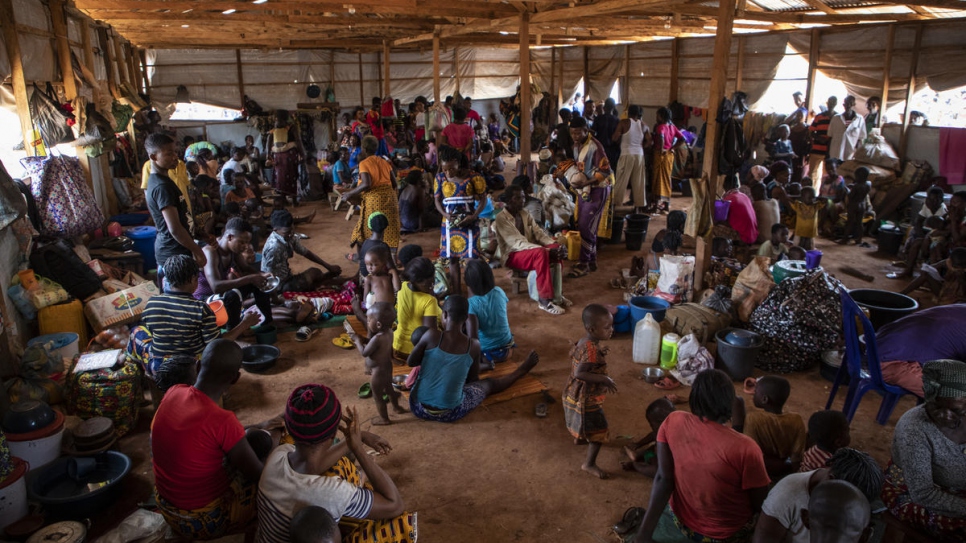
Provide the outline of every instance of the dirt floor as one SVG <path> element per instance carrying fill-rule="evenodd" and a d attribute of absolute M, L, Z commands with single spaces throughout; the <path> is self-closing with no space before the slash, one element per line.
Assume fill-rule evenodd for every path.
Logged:
<path fill-rule="evenodd" d="M 609 480 L 599 480 L 580 470 L 586 447 L 575 446 L 565 427 L 559 398 L 570 372 L 569 347 L 583 334 L 579 312 L 587 303 L 623 304 L 621 291 L 611 289 L 607 283 L 629 264 L 632 254 L 622 245 L 605 245 L 600 254 L 600 270 L 580 279 L 564 279 L 564 292 L 576 305 L 563 317 L 543 313 L 526 295 L 513 295 L 504 270 L 496 270 L 497 283 L 508 292 L 510 322 L 518 346 L 509 364 L 519 363 L 532 348 L 541 358 L 533 374 L 546 384 L 555 400 L 547 418 L 536 418 L 533 407 L 542 400 L 538 394 L 479 409 L 455 425 L 425 422 L 408 415 L 397 417 L 392 427 L 366 428 L 388 438 L 394 451 L 378 461 L 400 488 L 409 510 L 418 512 L 421 542 L 554 542 L 559 541 L 592 542 L 613 540 L 608 530 L 627 507 L 646 505 L 652 481 L 639 475 L 620 471 L 620 447 L 648 433 L 643 408 L 663 392 L 639 379 L 641 366 L 631 362 L 631 335 L 617 335 L 607 343 L 609 370 L 620 391 L 606 400 L 605 409 L 611 430 L 611 442 L 602 449 L 598 464 L 612 475 Z M 293 332 L 279 336 L 284 359 L 268 374 L 244 374 L 225 399 L 226 407 L 235 411 L 243 424 L 250 424 L 279 415 L 292 388 L 308 382 L 323 383 L 335 388 L 344 406 L 355 406 L 363 417 L 375 416 L 374 402 L 357 398 L 356 391 L 367 380 L 358 352 L 338 349 L 330 342 L 343 328 L 325 328 L 308 343 L 295 343 Z M 824 253 L 822 265 L 851 288 L 868 287 L 900 290 L 906 283 L 884 278 L 890 259 L 872 249 L 839 246 L 821 238 L 815 243 Z M 116 523 L 149 495 L 152 484 L 149 444 L 150 408 L 144 409 L 138 431 L 120 441 L 120 450 L 132 456 L 136 466 L 126 484 L 125 498 L 94 523 L 103 528 Z M 314 222 L 298 229 L 312 237 L 304 243 L 323 258 L 351 272 L 354 265 L 344 259 L 353 223 L 320 202 L 304 205 L 296 211 L 320 210 Z M 885 428 L 874 422 L 880 398 L 871 393 L 861 404 L 852 426 L 852 446 L 870 452 L 884 467 L 888 460 L 893 428 L 901 413 L 914 405 L 910 398 L 902 401 Z M 831 384 L 815 370 L 789 376 L 793 390 L 786 409 L 806 417 L 825 406 Z M 437 230 L 406 236 L 405 243 L 419 243 L 428 256 L 439 246 Z M 871 284 L 838 271 L 847 264 L 876 277 Z M 653 217 L 645 247 L 664 224 L 664 217 Z M 686 210 L 691 200 L 675 196 L 672 208 Z M 305 268 L 308 262 L 297 257 L 292 261 L 295 272 Z"/>

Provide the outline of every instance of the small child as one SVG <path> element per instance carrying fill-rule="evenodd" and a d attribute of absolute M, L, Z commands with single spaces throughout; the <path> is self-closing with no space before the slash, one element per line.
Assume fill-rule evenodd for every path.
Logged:
<path fill-rule="evenodd" d="M 392 327 L 396 317 L 392 304 L 385 302 L 378 302 L 371 305 L 366 313 L 369 338 L 364 340 L 355 333 L 348 322 L 344 322 L 344 327 L 358 350 L 365 358 L 366 374 L 371 376 L 370 383 L 379 416 L 371 421 L 373 425 L 390 425 L 386 396 L 393 406 L 394 413 L 403 414 L 408 412 L 399 403 L 400 393 L 395 390 L 392 385 Z"/>
<path fill-rule="evenodd" d="M 780 160 L 790 162 L 792 162 L 796 156 L 793 150 L 792 144 L 789 138 L 791 132 L 788 125 L 782 124 L 777 129 L 777 134 L 779 139 L 774 142 L 773 154 L 771 152 L 771 157 L 775 160 Z"/>
<path fill-rule="evenodd" d="M 341 543 L 341 534 L 337 522 L 327 510 L 318 506 L 307 506 L 302 509 L 292 518 L 289 531 L 292 543 Z"/>
<path fill-rule="evenodd" d="M 399 249 L 397 255 L 398 264 L 402 267 L 405 268 L 411 260 L 423 256 L 423 251 L 421 246 L 414 244 L 407 244 Z"/>
<path fill-rule="evenodd" d="M 358 259 L 361 277 L 365 278 L 369 273 L 364 262 L 366 254 L 373 248 L 378 246 L 383 247 L 391 253 L 388 262 L 391 267 L 395 268 L 395 263 L 392 258 L 391 251 L 388 245 L 383 240 L 385 231 L 389 225 L 388 219 L 382 212 L 378 212 L 371 213 L 367 219 L 371 234 L 370 238 L 366 239 L 360 246 L 356 258 Z"/>
<path fill-rule="evenodd" d="M 795 213 L 795 235 L 799 238 L 798 245 L 809 251 L 814 248 L 814 238 L 818 236 L 818 225 L 819 213 L 825 206 L 824 200 L 816 200 L 816 194 L 814 188 L 810 186 L 801 188 L 801 196 L 799 200 L 788 200 L 784 194 L 782 198 Z"/>
<path fill-rule="evenodd" d="M 814 444 L 804 452 L 799 472 L 805 472 L 823 468 L 836 451 L 849 445 L 851 441 L 849 422 L 844 413 L 840 411 L 830 410 L 824 410 L 813 413 L 808 422 L 808 438 Z"/>
<path fill-rule="evenodd" d="M 635 471 L 652 478 L 656 475 L 657 469 L 656 455 L 654 451 L 658 430 L 670 413 L 676 410 L 674 404 L 665 396 L 652 402 L 646 408 L 645 415 L 652 431 L 634 444 L 626 446 L 622 449 L 629 460 L 621 463 L 622 468 L 627 471 Z"/>
<path fill-rule="evenodd" d="M 787 379 L 776 376 L 766 376 L 759 379 L 755 388 L 753 400 L 756 410 L 747 413 L 743 418 L 739 415 L 736 426 L 741 426 L 743 433 L 756 441 L 763 452 L 766 468 L 770 477 L 774 480 L 790 473 L 798 471 L 805 447 L 807 430 L 801 416 L 795 413 L 783 413 L 783 409 L 790 393 L 790 385 Z"/>
<path fill-rule="evenodd" d="M 838 241 L 842 244 L 853 243 L 860 246 L 869 247 L 862 241 L 863 233 L 863 219 L 871 207 L 869 200 L 871 185 L 868 181 L 870 171 L 865 167 L 858 167 L 854 173 L 855 181 L 846 197 L 846 204 L 847 220 L 844 237 Z"/>
<path fill-rule="evenodd" d="M 384 245 L 375 245 L 365 254 L 364 263 L 368 273 L 364 280 L 364 291 L 363 296 L 367 307 L 371 307 L 374 303 L 383 302 L 395 305 L 395 296 L 401 286 L 398 271 L 390 265 L 391 260 L 389 248 Z"/>
<path fill-rule="evenodd" d="M 609 475 L 597 466 L 596 460 L 602 444 L 607 441 L 608 427 L 602 408 L 604 396 L 607 392 L 617 393 L 616 383 L 606 373 L 606 363 L 604 358 L 607 350 L 599 345 L 600 341 L 610 339 L 613 333 L 613 316 L 604 306 L 597 304 L 590 304 L 583 310 L 582 321 L 587 334 L 577 342 L 571 351 L 572 373 L 563 393 L 563 404 L 566 424 L 577 445 L 588 443 L 587 458 L 580 468 L 604 480 Z"/>
<path fill-rule="evenodd" d="M 922 264 L 922 273 L 900 292 L 908 295 L 924 285 L 936 296 L 936 300 L 939 305 L 966 303 L 966 247 L 959 247 L 952 250 L 948 258 L 932 265 L 928 264 Z"/>
<path fill-rule="evenodd" d="M 771 234 L 772 228 L 775 224 L 780 222 L 780 210 L 778 201 L 766 198 L 766 185 L 760 182 L 756 182 L 750 186 L 751 195 L 753 200 L 752 204 L 756 216 L 758 227 L 758 242 L 763 243 L 771 238 Z"/>
<path fill-rule="evenodd" d="M 399 195 L 399 209 L 402 234 L 419 232 L 422 228 L 420 219 L 424 209 L 425 197 L 428 187 L 423 178 L 423 172 L 417 169 L 412 169 L 405 178 L 406 185 Z"/>
<path fill-rule="evenodd" d="M 256 197 L 254 193 L 248 185 L 249 181 L 244 173 L 233 173 L 233 184 L 234 188 L 225 195 L 225 199 L 226 203 L 231 202 L 237 202 L 240 204 L 249 199 L 252 199 Z"/>
<path fill-rule="evenodd" d="M 393 347 L 394 355 L 401 360 L 406 361 L 413 348 L 413 344 L 411 340 L 412 333 L 420 326 L 425 326 L 431 329 L 437 329 L 441 310 L 436 298 L 433 293 L 433 287 L 435 279 L 435 268 L 432 262 L 424 257 L 417 257 L 410 261 L 406 267 L 403 275 L 406 280 L 402 284 L 397 294 L 396 304 L 397 320 L 398 324 L 394 333 Z"/>
<path fill-rule="evenodd" d="M 758 256 L 768 256 L 773 264 L 778 261 L 788 257 L 788 251 L 791 246 L 788 240 L 789 230 L 787 226 L 781 223 L 775 223 L 772 226 L 770 239 L 761 245 L 758 252 Z"/>

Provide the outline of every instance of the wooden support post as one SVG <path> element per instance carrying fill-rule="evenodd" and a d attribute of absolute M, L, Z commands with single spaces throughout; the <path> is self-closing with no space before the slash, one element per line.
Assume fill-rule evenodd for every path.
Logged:
<path fill-rule="evenodd" d="M 883 70 L 883 80 L 881 94 L 881 105 L 880 103 L 876 127 L 881 127 L 883 120 L 885 111 L 888 105 L 888 97 L 890 89 L 892 61 L 893 59 L 896 25 L 894 23 L 889 25 L 889 32 L 886 53 Z"/>
<path fill-rule="evenodd" d="M 585 102 L 587 100 L 590 86 L 589 81 L 589 49 L 587 45 L 582 48 L 583 58 L 583 77 L 582 98 Z M 582 106 L 580 111 L 583 111 Z"/>
<path fill-rule="evenodd" d="M 814 99 L 814 91 L 817 68 L 820 56 L 821 29 L 817 28 L 813 28 L 810 34 L 810 39 L 809 60 L 805 95 L 806 93 L 805 102 L 809 114 L 813 111 Z"/>
<path fill-rule="evenodd" d="M 85 20 L 80 21 L 81 40 L 83 56 L 81 60 L 89 71 L 93 74 L 95 69 L 93 49 L 91 38 L 90 27 L 89 22 Z"/>
<path fill-rule="evenodd" d="M 556 84 L 556 48 L 551 46 L 551 63 L 550 86 L 550 94 L 554 98 L 556 106 L 557 100 L 558 94 Z M 556 124 L 557 112 L 559 108 L 555 108 L 551 115 L 554 120 L 552 124 Z"/>
<path fill-rule="evenodd" d="M 717 109 L 724 95 L 727 84 L 733 26 L 737 0 L 720 0 L 709 93 L 706 138 L 703 166 L 704 175 L 709 184 L 706 198 L 714 198 L 722 192 L 723 177 L 718 175 L 718 154 L 716 150 L 720 144 L 716 118 L 718 113 Z M 711 262 L 711 244 L 703 237 L 698 237 L 696 249 L 695 294 L 703 290 L 703 276 Z"/>
<path fill-rule="evenodd" d="M 520 159 L 526 165 L 531 161 L 531 144 L 530 121 L 531 114 L 530 77 L 529 30 L 529 22 L 530 14 L 527 10 L 520 14 L 519 44 L 520 64 Z"/>
<path fill-rule="evenodd" d="M 624 61 L 625 65 L 624 76 L 624 80 L 620 87 L 620 99 L 624 110 L 627 110 L 629 103 L 629 92 L 631 72 L 630 65 L 630 45 L 625 45 L 624 50 Z"/>
<path fill-rule="evenodd" d="M 142 84 L 145 94 L 150 94 L 150 82 L 148 77 L 146 51 L 140 49 L 139 54 L 141 68 L 141 72 Z"/>
<path fill-rule="evenodd" d="M 113 61 L 113 56 L 108 44 L 107 28 L 97 28 L 99 48 L 102 54 L 106 70 L 106 77 L 108 84 L 109 91 L 116 96 L 116 85 L 114 76 Z"/>
<path fill-rule="evenodd" d="M 334 90 L 335 86 L 335 51 L 330 49 L 329 79 L 329 84 Z"/>
<path fill-rule="evenodd" d="M 742 89 L 743 83 L 743 70 L 745 51 L 745 35 L 739 35 L 737 39 L 738 43 L 736 74 L 736 84 L 735 89 L 739 91 Z"/>
<path fill-rule="evenodd" d="M 391 96 L 390 67 L 390 47 L 388 41 L 384 40 L 383 43 L 383 98 L 385 101 L 385 98 Z"/>
<path fill-rule="evenodd" d="M 139 68 L 139 57 L 137 53 L 137 48 L 131 44 L 128 44 L 127 49 L 127 57 L 129 65 L 129 72 L 131 84 L 135 91 L 141 92 L 143 89 L 141 79 L 141 71 Z"/>
<path fill-rule="evenodd" d="M 461 82 L 460 72 L 459 51 L 459 47 L 454 47 L 453 52 L 453 67 L 455 76 L 456 94 L 460 94 Z"/>
<path fill-rule="evenodd" d="M 915 93 L 916 74 L 918 67 L 922 38 L 923 28 L 923 24 L 919 23 L 916 27 L 916 31 L 910 66 L 905 106 L 904 111 L 899 153 L 900 159 L 904 159 L 906 155 L 910 120 L 910 115 L 912 111 L 911 103 Z"/>
<path fill-rule="evenodd" d="M 433 80 L 434 100 L 435 104 L 441 101 L 440 72 L 440 49 L 439 34 L 437 30 L 433 36 Z"/>
<path fill-rule="evenodd" d="M 118 71 L 118 85 L 119 87 L 129 83 L 131 80 L 128 75 L 126 65 L 123 56 L 123 50 L 121 42 L 121 36 L 116 32 L 114 32 L 113 37 L 114 53 Z"/>
<path fill-rule="evenodd" d="M 55 40 L 57 58 L 64 86 L 65 100 L 72 101 L 77 95 L 77 89 L 71 62 L 71 53 L 68 38 L 68 29 L 63 0 L 50 0 L 49 5 L 51 16 L 51 22 Z"/>
<path fill-rule="evenodd" d="M 361 51 L 358 55 L 358 69 L 359 81 L 360 103 L 361 107 L 366 108 L 366 102 L 364 92 L 364 81 L 363 64 Z"/>
<path fill-rule="evenodd" d="M 674 38 L 671 43 L 671 67 L 669 93 L 668 101 L 673 102 L 677 100 L 679 87 L 679 60 L 680 38 Z M 709 103 L 709 109 L 713 107 L 714 104 Z"/>
<path fill-rule="evenodd" d="M 245 88 L 243 72 L 243 68 L 241 60 L 241 53 L 239 48 L 235 50 L 237 76 L 237 80 L 239 91 L 239 102 L 241 106 L 241 109 L 245 109 L 245 97 L 246 93 Z"/>
<path fill-rule="evenodd" d="M 0 21 L 7 55 L 9 59 L 14 99 L 24 141 L 27 156 L 34 156 L 35 152 L 32 142 L 32 121 L 29 109 L 28 97 L 23 69 L 21 51 L 16 26 L 16 21 L 12 4 L 12 0 L 0 0 Z"/>

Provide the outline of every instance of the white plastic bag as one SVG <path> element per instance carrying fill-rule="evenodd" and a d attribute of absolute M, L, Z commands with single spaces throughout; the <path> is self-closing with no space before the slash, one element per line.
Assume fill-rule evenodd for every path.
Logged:
<path fill-rule="evenodd" d="M 700 342 L 693 333 L 683 337 L 678 343 L 678 359 L 676 367 L 671 370 L 671 374 L 679 381 L 687 386 L 691 386 L 698 373 L 705 370 L 714 368 L 714 358 L 706 348 Z"/>
<path fill-rule="evenodd" d="M 695 263 L 695 257 L 691 256 L 666 255 L 660 258 L 660 276 L 658 280 L 654 295 L 674 304 L 684 302 L 690 299 L 692 289 Z"/>

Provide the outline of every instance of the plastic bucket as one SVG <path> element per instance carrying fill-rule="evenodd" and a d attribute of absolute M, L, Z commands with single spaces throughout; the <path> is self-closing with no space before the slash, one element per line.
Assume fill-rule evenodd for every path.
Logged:
<path fill-rule="evenodd" d="M 616 215 L 614 215 L 611 222 L 612 236 L 606 241 L 610 244 L 617 244 L 621 243 L 624 229 L 624 218 Z"/>
<path fill-rule="evenodd" d="M 899 293 L 884 290 L 872 289 L 856 289 L 848 292 L 857 305 L 868 310 L 869 314 L 869 319 L 876 330 L 886 325 L 912 313 L 919 308 L 917 300 Z"/>
<path fill-rule="evenodd" d="M 223 301 L 219 300 L 215 300 L 207 303 L 209 307 L 213 311 L 216 317 L 216 326 L 222 327 L 226 325 L 228 321 L 228 317 L 227 310 L 225 309 Z"/>
<path fill-rule="evenodd" d="M 807 270 L 811 270 L 816 268 L 820 266 L 821 259 L 823 254 L 821 250 L 810 250 L 806 252 L 806 256 L 805 261 Z"/>
<path fill-rule="evenodd" d="M 667 310 L 670 306 L 670 303 L 660 298 L 651 296 L 636 296 L 631 298 L 629 302 L 632 322 L 631 329 L 633 330 L 636 326 L 637 322 L 644 318 L 649 312 L 656 322 L 660 322 L 664 320 Z"/>
<path fill-rule="evenodd" d="M 640 251 L 647 234 L 646 230 L 637 231 L 628 229 L 628 230 L 625 234 L 625 239 L 626 249 L 630 251 Z"/>
<path fill-rule="evenodd" d="M 57 333 L 39 336 L 28 341 L 27 348 L 40 344 L 45 344 L 50 343 L 51 348 L 48 352 L 50 356 L 61 360 L 66 359 L 70 360 L 79 353 L 79 334 L 72 332 Z M 62 365 L 59 371 L 64 371 Z"/>
<path fill-rule="evenodd" d="M 896 226 L 888 225 L 880 226 L 877 237 L 878 251 L 891 255 L 897 255 L 901 247 L 904 235 L 902 229 Z"/>
<path fill-rule="evenodd" d="M 714 203 L 714 209 L 713 218 L 714 222 L 723 222 L 727 220 L 730 209 L 731 201 L 717 200 Z"/>
<path fill-rule="evenodd" d="M 650 216 L 646 214 L 630 214 L 625 217 L 624 221 L 628 231 L 634 230 L 637 231 L 642 231 L 646 232 L 649 224 Z"/>
<path fill-rule="evenodd" d="M 751 376 L 757 361 L 759 352 L 763 345 L 763 339 L 759 334 L 754 334 L 750 345 L 744 346 L 736 345 L 726 342 L 725 337 L 736 329 L 730 327 L 719 331 L 715 336 L 717 344 L 717 360 L 727 373 L 736 381 L 741 381 Z"/>
<path fill-rule="evenodd" d="M 256 342 L 263 345 L 274 345 L 277 341 L 277 330 L 275 326 L 270 324 L 253 327 L 252 330 L 255 334 Z"/>
<path fill-rule="evenodd" d="M 616 312 L 613 317 L 613 322 L 614 332 L 619 333 L 627 333 L 632 331 L 632 320 L 629 306 L 625 305 L 619 305 Z"/>
<path fill-rule="evenodd" d="M 25 474 L 29 466 L 21 458 L 14 457 L 10 458 L 14 464 L 14 470 L 0 485 L 0 532 L 9 525 L 25 517 L 28 513 L 27 491 Z"/>
<path fill-rule="evenodd" d="M 8 440 L 11 455 L 22 458 L 29 463 L 28 469 L 36 469 L 46 465 L 55 460 L 60 456 L 64 432 L 63 424 L 60 429 L 48 436 L 26 441 L 20 441 Z"/>
<path fill-rule="evenodd" d="M 144 271 L 157 269 L 157 263 L 155 255 L 155 241 L 157 234 L 157 229 L 153 226 L 137 226 L 125 229 L 125 235 L 133 241 L 135 251 L 141 254 L 144 261 Z"/>

